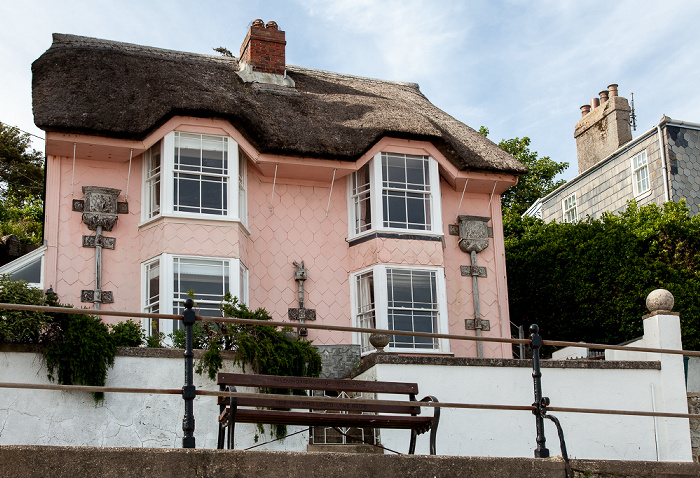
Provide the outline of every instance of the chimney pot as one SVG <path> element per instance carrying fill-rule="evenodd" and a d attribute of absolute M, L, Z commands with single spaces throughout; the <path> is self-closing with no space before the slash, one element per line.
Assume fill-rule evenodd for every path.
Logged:
<path fill-rule="evenodd" d="M 618 85 L 616 84 L 612 84 L 608 86 L 609 93 L 609 97 L 611 98 L 617 96 L 618 96 Z"/>
<path fill-rule="evenodd" d="M 608 101 L 609 97 L 608 94 L 608 90 L 604 90 L 600 92 L 599 91 L 599 95 L 601 104 L 602 104 Z"/>
<path fill-rule="evenodd" d="M 590 104 L 591 102 L 591 109 L 594 109 L 600 106 L 600 102 L 599 98 L 592 98 Z"/>
<path fill-rule="evenodd" d="M 584 117 L 588 114 L 589 114 L 591 110 L 591 106 L 587 104 L 582 106 L 581 105 L 580 109 L 582 113 L 582 117 Z"/>
<path fill-rule="evenodd" d="M 286 43 L 285 36 L 285 32 L 279 29 L 276 22 L 270 21 L 266 24 L 260 19 L 256 19 L 251 24 L 245 39 L 240 50 L 240 61 L 244 64 L 249 65 L 253 71 L 278 75 L 284 75 L 286 63 L 285 58 L 285 49 Z"/>

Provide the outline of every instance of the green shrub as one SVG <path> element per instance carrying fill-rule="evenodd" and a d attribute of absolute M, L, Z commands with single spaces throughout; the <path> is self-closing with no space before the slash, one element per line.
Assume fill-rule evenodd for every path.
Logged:
<path fill-rule="evenodd" d="M 140 347 L 144 342 L 144 333 L 140 324 L 132 319 L 121 322 L 109 326 L 110 330 L 110 335 L 116 347 Z"/>
<path fill-rule="evenodd" d="M 159 332 L 155 334 L 146 337 L 146 347 L 153 348 L 164 348 L 163 342 L 165 339 L 165 335 L 163 332 Z"/>
<path fill-rule="evenodd" d="M 2 309 L 0 319 L 0 342 L 27 343 L 39 343 L 43 334 L 49 323 L 50 317 L 42 312 L 37 312 Z M 39 289 L 29 286 L 28 282 L 11 280 L 8 276 L 4 275 L 0 277 L 0 303 L 34 305 L 46 305 L 44 293 Z"/>
<path fill-rule="evenodd" d="M 600 220 L 587 219 L 573 224 L 548 223 L 532 218 L 504 217 L 504 228 L 510 311 L 511 320 L 518 325 L 537 323 L 546 339 L 617 344 L 643 335 L 641 316 L 648 313 L 645 304 L 646 296 L 655 289 L 665 288 L 675 296 L 675 311 L 680 313 L 683 345 L 685 349 L 700 350 L 700 258 L 700 216 L 691 217 L 685 203 L 666 203 L 662 208 L 654 204 L 641 207 L 632 201 L 624 212 L 617 214 L 604 214 Z"/>

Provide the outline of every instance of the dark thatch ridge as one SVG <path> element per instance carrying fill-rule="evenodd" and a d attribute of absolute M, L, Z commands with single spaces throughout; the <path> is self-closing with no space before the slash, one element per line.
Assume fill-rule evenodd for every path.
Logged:
<path fill-rule="evenodd" d="M 236 74 L 238 63 L 236 58 L 180 52 L 64 34 L 54 34 L 52 47 L 33 63 L 33 108 L 36 125 L 46 131 L 77 133 L 141 140 L 175 115 L 219 118 L 229 121 L 259 152 L 266 153 L 354 161 L 384 136 L 430 141 L 459 169 L 495 171 L 522 174 L 528 170 L 492 142 L 431 104 L 421 93 L 417 84 L 377 80 L 287 65 L 287 73 L 296 83 L 295 88 L 245 83 Z"/>

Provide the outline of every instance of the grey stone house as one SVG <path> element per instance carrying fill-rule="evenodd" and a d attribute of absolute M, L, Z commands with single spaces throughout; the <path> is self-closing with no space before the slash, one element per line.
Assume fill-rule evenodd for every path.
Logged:
<path fill-rule="evenodd" d="M 539 217 L 548 222 L 552 221 L 569 222 L 584 219 L 588 216 L 599 218 L 604 211 L 617 212 L 625 209 L 628 200 L 635 199 L 641 205 L 685 199 L 692 215 L 700 213 L 700 124 L 676 120 L 663 116 L 659 123 L 633 140 L 630 123 L 630 108 L 628 100 L 617 95 L 617 85 L 610 85 L 607 90 L 602 92 L 587 105 L 581 107 L 582 117 L 576 125 L 574 135 L 577 147 L 578 175 L 548 195 L 538 199 L 524 214 Z"/>

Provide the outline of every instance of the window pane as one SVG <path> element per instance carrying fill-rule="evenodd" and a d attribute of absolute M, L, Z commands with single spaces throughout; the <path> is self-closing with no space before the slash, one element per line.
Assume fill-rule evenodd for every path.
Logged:
<path fill-rule="evenodd" d="M 408 228 L 413 229 L 425 229 L 426 219 L 426 213 L 427 197 L 422 194 L 417 194 L 409 193 L 407 199 L 408 224 Z"/>
<path fill-rule="evenodd" d="M 382 153 L 382 160 L 383 186 L 382 197 L 384 227 L 423 230 L 430 230 L 429 158 L 422 156 L 403 155 Z"/>
<path fill-rule="evenodd" d="M 41 283 L 41 258 L 39 258 L 21 268 L 10 274 L 10 279 L 17 281 L 21 280 L 30 283 Z"/>
<path fill-rule="evenodd" d="M 184 174 L 176 174 L 175 179 L 175 202 L 178 210 L 182 211 L 199 212 L 200 208 L 200 187 L 199 176 Z"/>
<path fill-rule="evenodd" d="M 415 270 L 387 269 L 388 307 L 388 324 L 390 329 L 396 330 L 433 333 L 437 331 L 437 310 L 436 273 L 433 271 Z M 390 346 L 404 348 L 437 348 L 437 340 L 432 338 L 426 338 L 406 336 L 392 336 Z"/>
<path fill-rule="evenodd" d="M 223 201 L 224 189 L 223 178 L 210 178 L 202 183 L 202 208 L 209 210 L 205 212 L 216 214 L 223 209 Z"/>
<path fill-rule="evenodd" d="M 174 209 L 177 211 L 206 214 L 223 215 L 227 214 L 228 170 L 228 141 L 226 137 L 175 132 L 175 140 Z"/>

